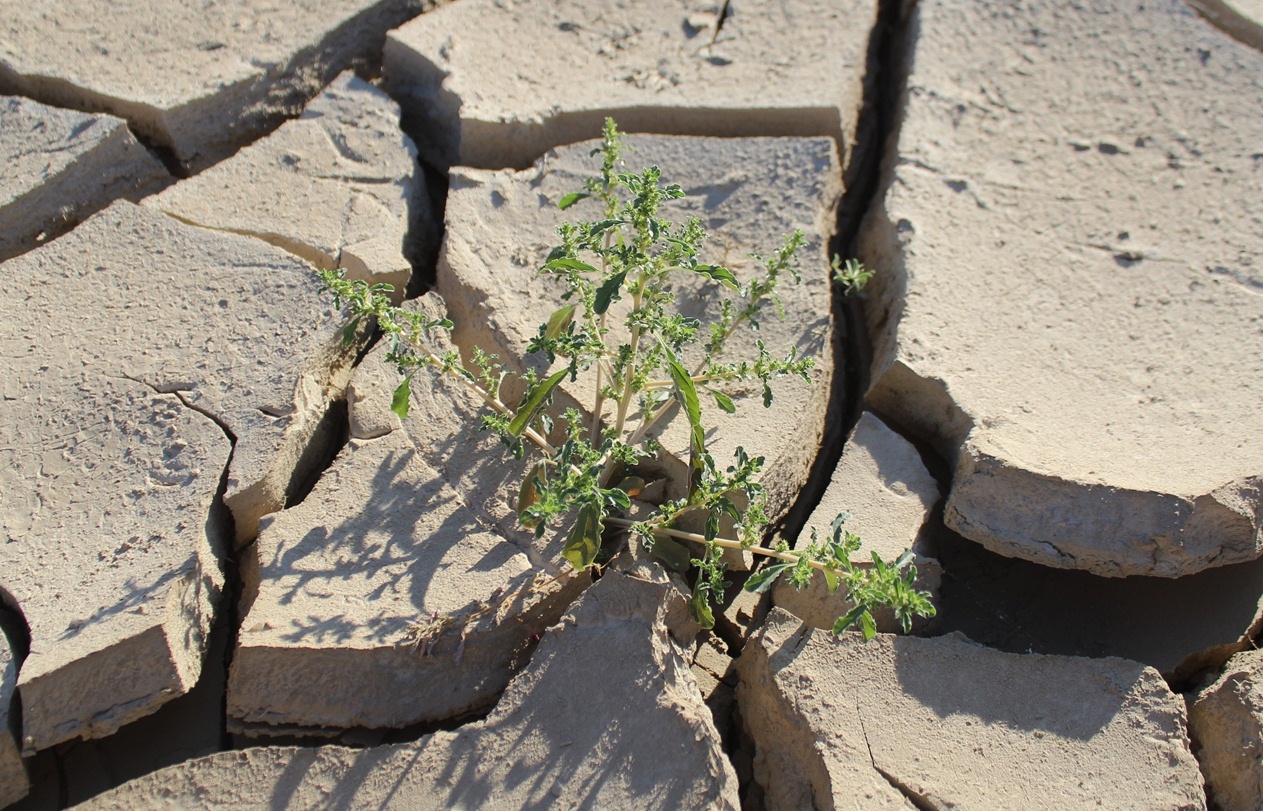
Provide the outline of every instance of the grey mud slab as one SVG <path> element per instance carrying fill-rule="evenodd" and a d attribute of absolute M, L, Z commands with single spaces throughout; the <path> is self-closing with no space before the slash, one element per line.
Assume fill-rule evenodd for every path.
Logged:
<path fill-rule="evenodd" d="M 295 112 L 352 61 L 378 55 L 386 31 L 415 16 L 431 4 L 422 0 L 314 0 L 302 3 L 266 3 L 259 0 L 177 6 L 156 0 L 114 6 L 86 0 L 24 2 L 5 0 L 0 6 L 0 92 L 26 96 L 56 106 L 112 114 L 125 119 L 149 142 L 170 149 L 184 166 L 200 171 Z"/>
<path fill-rule="evenodd" d="M 0 624 L 0 808 L 6 807 L 25 796 L 29 789 L 29 778 L 22 760 L 18 744 L 11 732 L 13 725 L 10 719 L 10 708 L 15 704 L 18 663 L 4 627 Z"/>
<path fill-rule="evenodd" d="M 343 74 L 310 103 L 298 119 L 287 122 L 270 135 L 240 150 L 231 158 L 144 201 L 145 205 L 200 226 L 257 236 L 322 268 L 345 268 L 349 278 L 392 285 L 401 298 L 412 271 L 403 249 L 411 218 L 420 231 L 430 216 L 425 182 L 416 165 L 415 146 L 399 129 L 399 107 L 384 93 L 348 72 Z"/>
<path fill-rule="evenodd" d="M 83 219 L 119 198 L 135 200 L 158 189 L 171 179 L 163 166 L 132 135 L 124 121 L 108 115 L 93 115 L 46 106 L 27 99 L 0 96 L 0 245 L 0 261 L 30 249 L 68 230 Z"/>
<path fill-rule="evenodd" d="M 1263 766 L 1258 757 L 1263 744 L 1263 651 L 1253 650 L 1237 654 L 1229 661 L 1217 680 L 1192 698 L 1189 705 L 1190 731 L 1199 745 L 1197 756 L 1207 780 L 1209 792 L 1220 811 L 1252 811 L 1263 806 Z"/>
<path fill-rule="evenodd" d="M 889 158 L 883 204 L 869 215 L 861 241 L 861 258 L 878 272 L 867 312 L 875 346 L 870 403 L 935 443 L 955 467 L 945 520 L 955 531 L 1002 554 L 1107 576 L 1150 575 L 1173 577 L 1259 557 L 1263 488 L 1263 241 L 1263 180 L 1257 154 L 1263 135 L 1263 55 L 1229 38 L 1174 0 L 1134 5 L 1101 1 L 1091 11 L 1042 0 L 1015 11 L 1006 3 L 919 3 L 911 26 L 912 53 L 896 153 Z"/>
<path fill-rule="evenodd" d="M 302 454 L 316 435 L 331 397 L 344 385 L 350 361 L 339 341 L 338 316 L 322 298 L 311 266 L 257 240 L 194 228 L 128 203 L 119 201 L 61 239 L 0 265 L 0 377 L 4 387 L 0 418 L 0 529 L 0 587 L 11 596 L 30 627 L 30 651 L 19 672 L 24 751 L 39 750 L 76 736 L 100 737 L 188 691 L 200 675 L 208 628 L 222 583 L 220 559 L 233 540 L 215 502 L 222 486 L 239 534 L 252 535 L 259 515 L 280 509 Z"/>
<path fill-rule="evenodd" d="M 478 430 L 482 401 L 449 377 L 423 367 L 413 375 L 411 410 L 403 423 L 389 408 L 399 379 L 383 341 L 360 363 L 347 390 L 351 441 L 302 504 L 265 521 L 257 543 L 259 570 L 248 578 L 249 611 L 243 622 L 229 686 L 228 711 L 232 727 L 251 734 L 283 734 L 298 728 L 400 727 L 454 717 L 492 704 L 528 655 L 532 640 L 554 623 L 591 579 L 577 575 L 517 525 L 512 501 L 525 468 L 505 451 L 494 434 Z M 436 319 L 446 315 L 442 299 L 433 294 L 405 305 Z M 436 333 L 433 337 L 439 352 L 449 348 Z"/>
<path fill-rule="evenodd" d="M 671 587 L 610 572 L 581 597 L 557 626 L 548 630 L 525 671 L 515 678 L 490 716 L 457 731 L 436 733 L 414 744 L 360 750 L 260 747 L 214 755 L 153 773 L 100 796 L 79 808 L 153 809 L 187 805 L 209 808 L 271 807 L 300 809 L 331 803 L 345 809 L 512 809 L 576 807 L 634 811 L 649 808 L 738 809 L 737 780 L 684 656 L 670 636 L 665 619 Z"/>
<path fill-rule="evenodd" d="M 774 380 L 775 400 L 765 409 L 760 381 L 743 383 L 731 390 L 737 414 L 723 414 L 709 397 L 703 405 L 703 419 L 716 430 L 706 445 L 721 469 L 732 463 L 736 446 L 767 460 L 761 480 L 767 491 L 769 514 L 774 522 L 797 497 L 819 450 L 833 373 L 831 299 L 827 244 L 834 231 L 840 174 L 832 141 L 822 138 L 710 138 L 626 135 L 624 155 L 630 171 L 657 164 L 666 183 L 679 183 L 687 196 L 663 206 L 664 216 L 677 221 L 696 215 L 711 234 L 699 259 L 727 266 L 744 282 L 759 272 L 748 254 L 770 255 L 796 228 L 806 232 L 806 244 L 799 254 L 802 283 L 785 278 L 777 290 L 787 315 L 782 321 L 769 304 L 756 331 L 737 330 L 718 360 L 758 358 L 756 341 L 763 340 L 772 356 L 785 357 L 792 349 L 817 361 L 811 385 L 799 378 Z M 589 154 L 600 142 L 588 141 L 556 149 L 525 171 L 453 168 L 446 213 L 447 226 L 437 274 L 437 289 L 446 299 L 455 327 L 453 337 L 466 357 L 476 346 L 497 355 L 513 369 L 540 327 L 561 304 L 562 280 L 538 274 L 551 248 L 560 242 L 555 230 L 563 221 L 602 220 L 599 201 L 584 199 L 562 213 L 556 205 L 565 194 L 577 191 L 600 167 Z M 689 444 L 687 421 L 670 411 L 665 427 L 651 429 L 666 451 L 661 461 L 669 480 L 684 483 Z M 724 290 L 700 277 L 676 282 L 681 313 L 707 322 L 717 321 Z M 609 309 L 612 339 L 626 341 L 625 317 L 631 301 L 621 301 Z M 584 375 L 566 389 L 576 402 L 591 403 L 596 380 Z M 605 418 L 613 420 L 613 407 L 607 403 Z M 685 357 L 690 366 L 702 358 Z"/>
<path fill-rule="evenodd" d="M 929 516 L 940 497 L 938 484 L 926 469 L 916 448 L 873 414 L 865 411 L 848 437 L 843 452 L 825 492 L 804 527 L 800 547 L 810 540 L 813 530 L 821 541 L 831 537 L 832 522 L 843 512 L 850 516 L 843 524 L 845 531 L 857 534 L 864 543 L 851 561 L 861 567 L 871 566 L 874 551 L 886 562 L 895 562 L 909 549 L 914 553 L 909 563 L 917 568 L 916 588 L 929 592 L 935 604 L 942 571 L 926 533 Z M 843 586 L 831 595 L 822 577 L 813 577 L 808 587 L 798 591 L 782 576 L 773 588 L 773 602 L 817 628 L 832 628 L 834 622 L 853 607 Z M 875 615 L 880 631 L 895 633 L 899 627 L 892 613 L 884 609 Z"/>
<path fill-rule="evenodd" d="M 624 131 L 713 136 L 825 136 L 835 138 L 845 166 L 855 142 L 871 31 L 878 10 L 875 0 L 806 0 L 703 2 L 648 0 L 614 5 L 596 0 L 545 0 L 541 2 L 462 0 L 390 32 L 384 51 L 384 73 L 389 86 L 432 133 L 431 142 L 419 144 L 427 158 L 444 167 L 455 164 L 488 168 L 526 168 L 548 149 L 593 137 L 606 115 L 614 116 Z"/>
<path fill-rule="evenodd" d="M 1205 809 L 1202 778 L 1189 747 L 1183 700 L 1171 692 L 1156 671 L 1128 660 L 1007 654 L 951 637 L 925 638 L 882 635 L 865 644 L 856 632 L 836 638 L 827 632 L 805 628 L 792 616 L 776 608 L 742 652 L 738 695 L 743 719 L 756 744 L 754 776 L 765 791 L 768 811 L 814 807 L 838 808 L 967 809 L 1019 808 L 1172 810 Z"/>

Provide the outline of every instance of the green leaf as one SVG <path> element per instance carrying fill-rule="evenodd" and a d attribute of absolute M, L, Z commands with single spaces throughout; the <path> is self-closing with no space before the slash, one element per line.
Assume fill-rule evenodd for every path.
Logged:
<path fill-rule="evenodd" d="M 843 633 L 858 621 L 863 614 L 867 613 L 867 608 L 861 604 L 853 608 L 835 622 L 832 630 L 835 635 L 839 635 Z"/>
<path fill-rule="evenodd" d="M 517 503 L 517 514 L 520 524 L 529 529 L 533 529 L 535 525 L 534 521 L 525 518 L 526 509 L 539 501 L 540 495 L 536 480 L 538 479 L 540 483 L 547 483 L 547 465 L 543 462 L 539 462 L 528 471 L 520 487 Z"/>
<path fill-rule="evenodd" d="M 695 385 L 687 370 L 673 358 L 668 361 L 668 368 L 674 384 L 677 398 L 686 414 L 691 428 L 690 439 L 690 461 L 689 494 L 691 499 L 704 472 L 705 437 L 700 412 L 700 405 Z"/>
<path fill-rule="evenodd" d="M 769 408 L 773 401 L 773 393 L 769 384 L 765 381 L 763 385 L 763 403 L 765 408 Z"/>
<path fill-rule="evenodd" d="M 682 574 L 687 572 L 692 564 L 692 559 L 687 549 L 681 544 L 666 537 L 654 538 L 652 554 L 665 563 L 670 568 Z"/>
<path fill-rule="evenodd" d="M 614 300 L 620 300 L 619 292 L 628 271 L 622 271 L 613 275 L 601 285 L 596 292 L 593 312 L 598 315 L 605 313 Z"/>
<path fill-rule="evenodd" d="M 835 594 L 840 582 L 840 578 L 836 571 L 830 568 L 824 568 L 822 572 L 830 595 Z"/>
<path fill-rule="evenodd" d="M 562 197 L 558 204 L 559 210 L 564 210 L 570 207 L 579 201 L 590 197 L 592 195 L 585 193 L 569 193 Z"/>
<path fill-rule="evenodd" d="M 694 382 L 685 368 L 676 359 L 670 359 L 667 364 L 679 399 L 688 419 L 691 428 L 690 443 L 690 450 L 692 454 L 699 456 L 705 451 L 705 442 L 704 429 L 701 421 L 700 404 Z"/>
<path fill-rule="evenodd" d="M 613 227 L 620 225 L 625 224 L 624 220 L 607 219 L 591 225 L 590 236 L 594 237 Z"/>
<path fill-rule="evenodd" d="M 563 269 L 568 270 L 576 270 L 586 272 L 598 272 L 594 266 L 577 259 L 563 257 L 548 261 L 545 266 L 546 269 L 553 270 Z"/>
<path fill-rule="evenodd" d="M 393 393 L 390 409 L 402 420 L 406 419 L 409 412 L 411 391 L 410 384 L 410 377 L 405 377 Z"/>
<path fill-rule="evenodd" d="M 738 280 L 730 270 L 722 266 L 710 265 L 698 265 L 693 268 L 694 271 L 726 286 L 733 290 L 739 290 L 739 285 Z"/>
<path fill-rule="evenodd" d="M 342 329 L 342 343 L 343 347 L 349 347 L 354 343 L 356 330 L 363 316 L 356 316 Z"/>
<path fill-rule="evenodd" d="M 690 602 L 691 612 L 694 618 L 703 629 L 709 630 L 713 628 L 715 622 L 712 610 L 704 590 L 696 588 Z"/>
<path fill-rule="evenodd" d="M 793 563 L 780 563 L 766 566 L 753 574 L 746 581 L 743 590 L 754 593 L 762 593 L 770 587 L 779 575 L 793 567 Z"/>
<path fill-rule="evenodd" d="M 562 307 L 553 313 L 548 320 L 545 326 L 544 333 L 544 337 L 549 340 L 554 340 L 564 333 L 572 322 L 575 310 L 577 305 L 571 304 Z"/>
<path fill-rule="evenodd" d="M 876 627 L 875 620 L 870 611 L 865 610 L 860 617 L 861 628 L 864 639 L 866 642 L 874 638 L 877 632 Z"/>
<path fill-rule="evenodd" d="M 603 491 L 607 499 L 612 505 L 625 512 L 631 509 L 631 500 L 628 494 L 624 491 L 618 488 L 608 489 Z"/>
<path fill-rule="evenodd" d="M 532 420 L 554 389 L 564 378 L 568 372 L 567 368 L 563 369 L 540 383 L 531 391 L 518 411 L 508 425 L 508 432 L 515 437 L 521 437 Z"/>
<path fill-rule="evenodd" d="M 735 413 L 736 409 L 733 400 L 727 395 L 719 391 L 711 390 L 711 394 L 714 396 L 716 403 L 721 410 L 727 413 Z"/>
<path fill-rule="evenodd" d="M 570 531 L 562 553 L 566 560 L 578 571 L 582 571 L 592 565 L 600 549 L 602 530 L 602 516 L 598 506 L 588 502 L 580 508 L 576 522 Z"/>

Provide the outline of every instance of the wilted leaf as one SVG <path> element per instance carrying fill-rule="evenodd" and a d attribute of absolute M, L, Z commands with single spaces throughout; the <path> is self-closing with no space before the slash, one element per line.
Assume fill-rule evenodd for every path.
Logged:
<path fill-rule="evenodd" d="M 734 290 L 738 290 L 739 286 L 738 281 L 729 269 L 721 266 L 709 265 L 698 265 L 693 268 L 694 271 L 726 286 Z"/>
<path fill-rule="evenodd" d="M 745 581 L 744 590 L 754 593 L 761 593 L 767 590 L 781 574 L 792 567 L 793 563 L 779 563 L 766 566 L 753 574 Z"/>
<path fill-rule="evenodd" d="M 595 504 L 587 503 L 580 508 L 575 524 L 571 529 L 562 553 L 566 560 L 578 571 L 582 571 L 593 564 L 601 547 L 601 537 L 603 529 L 600 510 Z"/>
<path fill-rule="evenodd" d="M 525 518 L 526 510 L 539 501 L 539 492 L 536 480 L 538 479 L 540 483 L 547 483 L 547 465 L 543 462 L 539 462 L 528 471 L 520 487 L 517 503 L 517 516 L 521 525 L 529 529 L 534 529 L 535 522 Z"/>
<path fill-rule="evenodd" d="M 574 313 L 577 305 L 572 304 L 561 307 L 550 316 L 545 326 L 544 337 L 549 340 L 554 340 L 564 333 L 572 322 Z"/>
<path fill-rule="evenodd" d="M 553 270 L 561 269 L 572 270 L 576 270 L 586 272 L 598 272 L 594 266 L 580 260 L 563 257 L 548 261 L 545 266 L 546 269 Z"/>
<path fill-rule="evenodd" d="M 595 299 L 593 307 L 593 312 L 598 315 L 605 313 L 608 309 L 612 302 L 620 298 L 619 292 L 626 276 L 626 270 L 613 275 L 598 288 L 595 294 Z"/>
<path fill-rule="evenodd" d="M 670 359 L 667 364 L 679 399 L 690 424 L 690 475 L 689 492 L 691 497 L 704 470 L 705 437 L 700 412 L 700 405 L 693 380 L 685 368 L 676 359 Z"/>
<path fill-rule="evenodd" d="M 569 370 L 563 369 L 541 382 L 532 390 L 519 410 L 510 422 L 508 428 L 510 434 L 515 437 L 521 437 L 527 427 L 553 390 L 564 378 Z"/>
<path fill-rule="evenodd" d="M 709 630 L 713 628 L 715 621 L 711 607 L 704 591 L 698 589 L 694 591 L 690 604 L 691 612 L 694 618 L 703 629 Z"/>
<path fill-rule="evenodd" d="M 663 561 L 671 569 L 682 574 L 688 571 L 692 564 L 692 559 L 687 549 L 681 544 L 667 537 L 654 538 L 652 554 Z"/>
<path fill-rule="evenodd" d="M 405 420 L 409 412 L 411 391 L 410 384 L 410 377 L 405 377 L 396 389 L 393 394 L 390 408 L 401 420 Z"/>
<path fill-rule="evenodd" d="M 361 320 L 362 316 L 356 316 L 342 329 L 342 343 L 343 347 L 349 347 L 354 343 L 356 330 Z"/>

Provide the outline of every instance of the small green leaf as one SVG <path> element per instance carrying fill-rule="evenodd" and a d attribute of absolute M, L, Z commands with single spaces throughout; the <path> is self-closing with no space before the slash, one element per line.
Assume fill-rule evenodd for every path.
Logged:
<path fill-rule="evenodd" d="M 544 337 L 549 340 L 554 340 L 564 333 L 572 322 L 575 310 L 577 305 L 571 304 L 560 308 L 551 315 L 545 326 Z"/>
<path fill-rule="evenodd" d="M 343 347 L 349 347 L 354 343 L 356 335 L 356 330 L 363 316 L 356 316 L 342 329 L 342 343 Z"/>
<path fill-rule="evenodd" d="M 563 269 L 566 270 L 576 270 L 584 272 L 597 272 L 597 269 L 593 266 L 580 260 L 563 257 L 548 261 L 545 266 L 546 269 L 553 270 Z"/>
<path fill-rule="evenodd" d="M 867 612 L 867 607 L 860 605 L 853 608 L 843 616 L 839 618 L 835 623 L 832 630 L 835 635 L 840 635 L 846 631 L 860 619 L 861 615 Z"/>
<path fill-rule="evenodd" d="M 865 610 L 860 617 L 860 621 L 863 637 L 866 642 L 873 639 L 877 632 L 874 616 L 869 611 Z"/>
<path fill-rule="evenodd" d="M 508 432 L 515 437 L 521 437 L 530 423 L 554 389 L 564 378 L 568 372 L 567 368 L 563 369 L 537 384 L 525 399 L 523 404 L 508 425 Z"/>
<path fill-rule="evenodd" d="M 736 409 L 733 400 L 727 395 L 718 391 L 711 390 L 711 394 L 714 396 L 716 403 L 720 409 L 726 413 L 735 413 Z"/>
<path fill-rule="evenodd" d="M 754 593 L 762 593 L 770 587 L 779 575 L 793 567 L 793 563 L 779 563 L 766 566 L 753 574 L 746 580 L 743 590 Z"/>
<path fill-rule="evenodd" d="M 690 602 L 691 612 L 694 618 L 703 629 L 709 630 L 713 628 L 715 622 L 712 610 L 706 595 L 706 592 L 700 589 L 695 589 Z"/>
<path fill-rule="evenodd" d="M 914 559 L 915 553 L 910 549 L 903 552 L 893 565 L 893 567 L 897 570 L 903 569 L 908 563 Z"/>
<path fill-rule="evenodd" d="M 694 271 L 726 286 L 733 290 L 739 290 L 739 285 L 738 280 L 730 270 L 722 266 L 710 265 L 698 265 L 693 268 Z"/>
<path fill-rule="evenodd" d="M 534 529 L 535 521 L 525 518 L 526 510 L 531 506 L 539 501 L 540 496 L 538 486 L 547 482 L 547 465 L 543 462 L 539 462 L 528 471 L 520 487 L 517 503 L 517 514 L 520 524 L 529 529 Z"/>
<path fill-rule="evenodd" d="M 692 564 L 692 559 L 687 549 L 681 544 L 666 537 L 654 538 L 652 554 L 665 563 L 670 568 L 682 574 L 688 571 Z"/>
<path fill-rule="evenodd" d="M 558 204 L 559 210 L 564 210 L 570 207 L 579 201 L 590 197 L 592 195 L 585 193 L 569 193 L 562 197 Z"/>
<path fill-rule="evenodd" d="M 765 381 L 763 385 L 763 403 L 765 408 L 769 408 L 773 401 L 773 393 L 769 384 Z"/>
<path fill-rule="evenodd" d="M 605 313 L 613 302 L 621 298 L 619 292 L 627 274 L 625 270 L 613 275 L 600 286 L 596 292 L 593 312 L 598 315 Z"/>
<path fill-rule="evenodd" d="M 402 420 L 406 419 L 409 412 L 411 391 L 410 384 L 410 377 L 405 377 L 393 393 L 390 409 Z"/>
<path fill-rule="evenodd" d="M 582 571 L 592 565 L 600 549 L 603 529 L 599 507 L 591 503 L 587 503 L 580 508 L 576 522 L 570 531 L 562 553 L 566 560 L 578 571 Z"/>

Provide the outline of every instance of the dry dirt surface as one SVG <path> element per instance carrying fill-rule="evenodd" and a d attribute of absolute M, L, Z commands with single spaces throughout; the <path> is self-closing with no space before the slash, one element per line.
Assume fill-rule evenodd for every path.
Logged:
<path fill-rule="evenodd" d="M 975 0 L 215 0 L 209 3 L 0 0 L 0 808 L 678 809 L 1255 809 L 1263 803 L 1263 212 L 1263 8 L 1258 0 Z M 764 558 L 730 549 L 724 596 L 707 631 L 689 608 L 696 574 L 612 533 L 601 567 L 578 573 L 560 556 L 565 531 L 536 534 L 517 521 L 525 469 L 482 424 L 484 400 L 450 372 L 418 369 L 401 419 L 393 346 L 372 317 L 353 321 L 321 284 L 322 270 L 383 286 L 406 312 L 455 321 L 430 347 L 468 365 L 481 349 L 518 371 L 548 368 L 524 351 L 558 306 L 558 279 L 540 274 L 565 222 L 603 218 L 597 199 L 560 202 L 598 172 L 600 126 L 608 115 L 625 131 L 624 170 L 655 165 L 684 191 L 663 213 L 698 218 L 710 235 L 700 258 L 747 279 L 790 231 L 804 231 L 800 283 L 780 287 L 782 310 L 728 345 L 732 355 L 813 356 L 815 381 L 784 380 L 766 409 L 760 383 L 702 403 L 708 447 L 722 470 L 739 447 L 764 457 L 770 544 L 801 549 L 843 512 L 865 546 L 849 562 L 866 569 L 907 556 L 937 612 L 903 632 L 887 610 L 873 639 L 831 629 L 860 593 L 780 582 L 760 594 L 740 590 Z M 687 414 L 664 412 L 630 517 L 653 501 L 687 496 L 691 435 Z M 558 386 L 549 409 L 578 408 L 585 422 L 618 419 L 589 368 Z M 700 275 L 671 289 L 680 316 L 714 318 L 715 283 Z M 831 265 L 855 256 L 875 275 L 860 293 L 833 280 Z M 610 304 L 615 336 L 632 304 Z M 523 384 L 509 380 L 499 395 L 516 404 Z M 674 528 L 703 532 L 696 512 Z"/>

